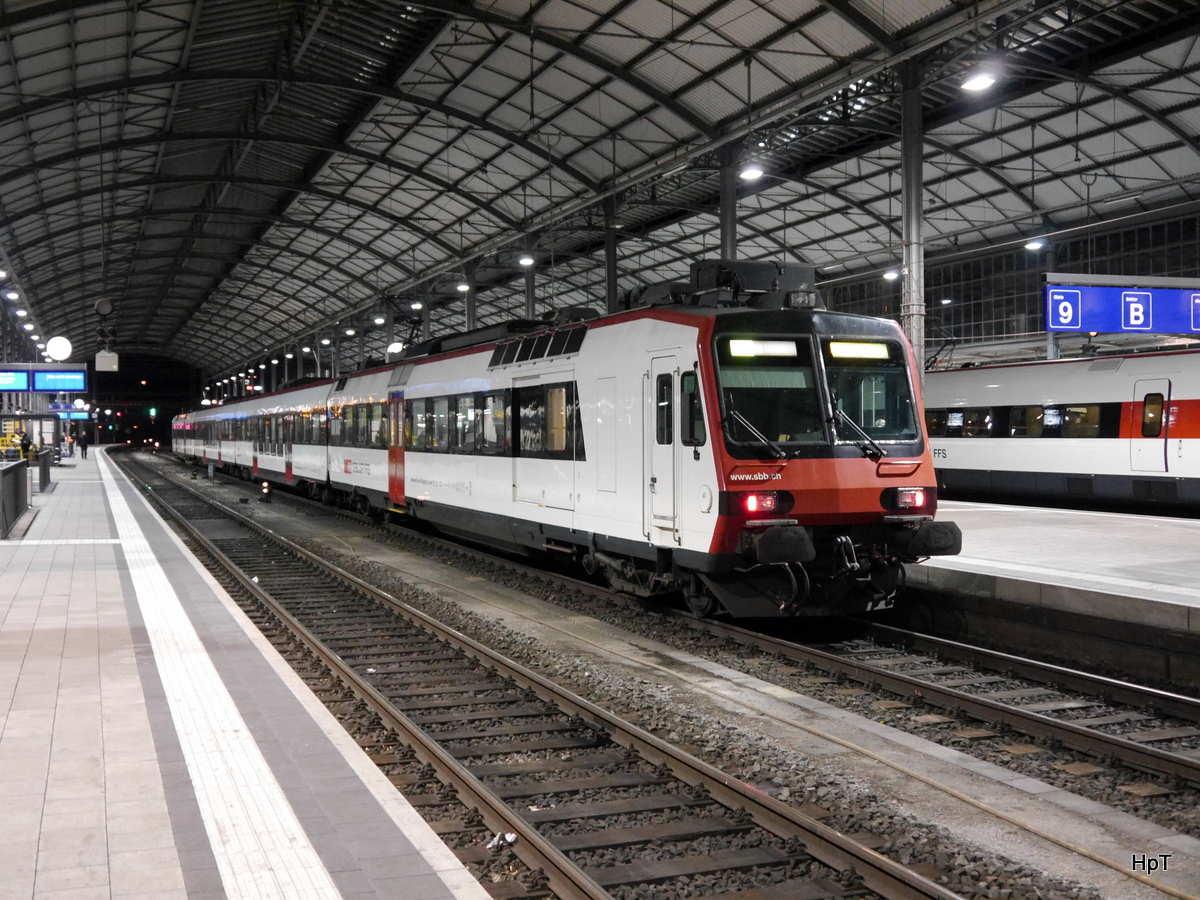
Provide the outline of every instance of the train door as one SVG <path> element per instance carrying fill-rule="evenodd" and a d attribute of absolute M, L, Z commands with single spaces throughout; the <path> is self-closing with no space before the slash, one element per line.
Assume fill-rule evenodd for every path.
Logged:
<path fill-rule="evenodd" d="M 675 454 L 676 444 L 675 386 L 678 378 L 677 361 L 673 355 L 652 358 L 647 386 L 645 432 L 648 460 L 646 494 L 646 533 L 652 539 L 664 529 L 674 532 L 676 528 Z"/>
<path fill-rule="evenodd" d="M 283 449 L 285 482 L 293 484 L 293 460 L 292 456 L 295 414 L 284 415 L 283 424 Z"/>
<path fill-rule="evenodd" d="M 405 506 L 404 468 L 405 428 L 403 391 L 391 393 L 388 401 L 389 407 L 388 462 L 389 499 L 394 506 Z"/>
<path fill-rule="evenodd" d="M 572 371 L 513 380 L 512 409 L 517 412 L 513 439 L 514 452 L 513 471 L 514 500 L 536 503 L 541 506 L 573 510 L 574 504 L 576 398 Z"/>
<path fill-rule="evenodd" d="M 1167 472 L 1167 441 L 1169 426 L 1170 392 L 1171 382 L 1167 379 L 1146 379 L 1136 381 L 1133 406 L 1134 418 L 1131 431 L 1130 456 L 1131 470 L 1139 472 Z"/>

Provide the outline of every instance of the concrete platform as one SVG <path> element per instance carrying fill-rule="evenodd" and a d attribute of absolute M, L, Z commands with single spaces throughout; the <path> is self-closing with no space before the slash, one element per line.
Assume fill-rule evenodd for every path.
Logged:
<path fill-rule="evenodd" d="M 34 496 L 34 508 L 0 547 L 0 899 L 53 898 L 461 898 L 480 900 L 489 896 L 116 470 L 99 447 L 53 470 L 56 491 Z"/>
<path fill-rule="evenodd" d="M 1200 635 L 1200 520 L 1114 513 L 945 501 L 939 502 L 939 517 L 956 521 L 964 533 L 961 556 L 934 558 L 908 569 L 910 585 L 1055 609 L 1145 626 Z"/>

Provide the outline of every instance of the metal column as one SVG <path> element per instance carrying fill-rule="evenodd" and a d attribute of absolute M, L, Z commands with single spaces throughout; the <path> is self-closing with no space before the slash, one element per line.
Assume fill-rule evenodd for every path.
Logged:
<path fill-rule="evenodd" d="M 918 70 L 909 64 L 902 73 L 901 171 L 902 175 L 901 203 L 902 207 L 903 287 L 900 320 L 902 327 L 912 346 L 919 373 L 924 371 L 925 345 L 924 246 L 922 234 L 923 182 L 923 116 Z"/>
<path fill-rule="evenodd" d="M 535 266 L 526 267 L 525 274 L 525 319 L 536 319 Z"/>
<path fill-rule="evenodd" d="M 468 288 L 465 298 L 465 328 L 468 332 L 476 329 L 476 284 L 475 280 L 476 268 L 474 261 L 466 263 L 465 270 L 465 275 Z"/>
<path fill-rule="evenodd" d="M 618 311 L 618 303 L 617 236 L 615 224 L 616 198 L 610 197 L 605 197 L 603 209 L 604 215 L 605 285 L 606 312 L 611 314 Z"/>
<path fill-rule="evenodd" d="M 719 221 L 720 225 L 720 255 L 722 259 L 735 259 L 737 255 L 737 173 L 734 165 L 735 161 L 732 149 L 727 146 L 721 149 L 719 157 L 720 173 Z"/>

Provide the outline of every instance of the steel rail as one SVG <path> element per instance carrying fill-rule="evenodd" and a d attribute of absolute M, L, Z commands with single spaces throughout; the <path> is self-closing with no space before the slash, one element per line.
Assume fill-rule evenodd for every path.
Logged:
<path fill-rule="evenodd" d="M 854 870 L 866 888 L 893 900 L 961 900 L 960 896 L 826 825 L 761 792 L 575 694 L 355 576 L 188 485 L 172 481 L 177 487 L 216 507 L 234 521 L 365 594 L 473 658 L 536 693 L 539 697 L 607 733 L 616 743 L 634 750 L 656 765 L 666 765 L 676 777 L 692 786 L 703 785 L 714 799 L 732 809 L 744 808 L 758 825 L 782 837 L 796 837 L 813 857 L 839 871 Z M 567 871 L 576 867 L 455 760 L 429 740 L 407 718 L 392 709 L 385 698 L 346 667 L 338 657 L 283 610 L 202 535 L 196 536 L 256 598 L 278 613 L 321 658 L 351 684 L 352 691 L 387 721 L 394 721 L 405 734 L 412 734 L 423 760 L 454 773 L 452 784 L 474 802 L 495 814 L 499 821 L 488 827 L 519 834 L 521 841 L 536 845 L 552 890 L 575 890 Z M 598 893 L 562 893 L 562 897 L 610 898 L 609 894 L 592 882 Z M 193 534 L 190 524 L 181 522 Z"/>

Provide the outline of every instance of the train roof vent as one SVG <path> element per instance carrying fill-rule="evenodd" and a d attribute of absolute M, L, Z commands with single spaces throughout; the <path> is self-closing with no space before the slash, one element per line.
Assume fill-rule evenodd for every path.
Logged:
<path fill-rule="evenodd" d="M 1089 365 L 1088 372 L 1097 372 L 1114 371 L 1120 368 L 1123 361 L 1121 357 L 1109 357 L 1095 360 Z"/>
<path fill-rule="evenodd" d="M 584 340 L 587 330 L 587 324 L 580 324 L 525 336 L 521 338 L 502 342 L 495 347 L 488 368 L 571 355 L 579 351 Z"/>

